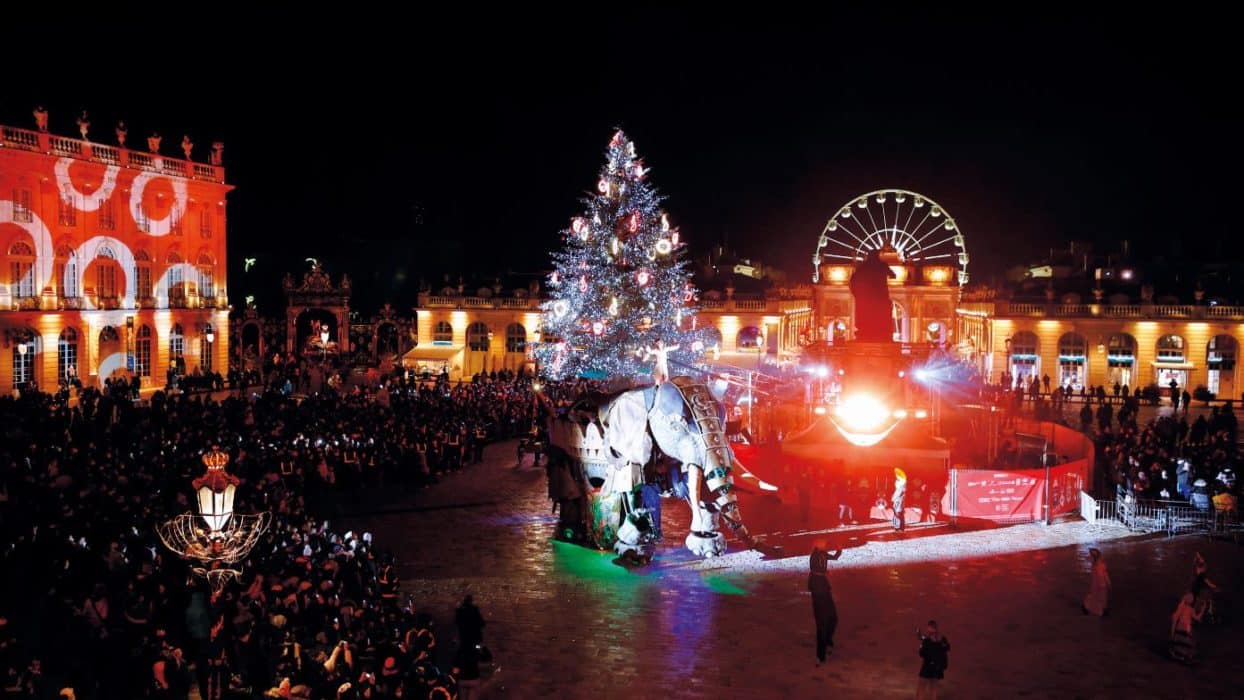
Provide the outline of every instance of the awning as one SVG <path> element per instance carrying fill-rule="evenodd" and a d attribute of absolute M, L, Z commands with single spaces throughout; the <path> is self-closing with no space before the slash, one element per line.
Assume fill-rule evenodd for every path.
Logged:
<path fill-rule="evenodd" d="M 1156 368 L 1163 369 L 1190 370 L 1195 369 L 1195 366 L 1189 362 L 1170 362 L 1154 360 L 1151 365 Z"/>
<path fill-rule="evenodd" d="M 442 362 L 449 361 L 462 352 L 464 345 L 438 345 L 434 344 L 415 347 L 404 355 L 401 360 L 403 365 L 411 365 L 423 362 Z"/>

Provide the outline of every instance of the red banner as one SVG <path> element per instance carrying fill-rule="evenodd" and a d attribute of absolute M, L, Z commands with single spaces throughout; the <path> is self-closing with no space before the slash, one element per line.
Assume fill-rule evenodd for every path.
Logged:
<path fill-rule="evenodd" d="M 957 516 L 995 520 L 1030 521 L 1043 518 L 1045 471 L 1041 469 L 1015 470 L 988 470 L 956 469 L 955 473 L 957 482 Z"/>

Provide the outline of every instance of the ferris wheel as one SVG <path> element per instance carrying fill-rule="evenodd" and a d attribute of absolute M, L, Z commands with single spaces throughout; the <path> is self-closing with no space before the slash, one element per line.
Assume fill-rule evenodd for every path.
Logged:
<path fill-rule="evenodd" d="M 958 266 L 958 281 L 961 286 L 968 281 L 967 265 L 969 260 L 963 235 L 953 217 L 942 207 L 926 196 L 900 189 L 885 189 L 867 193 L 855 198 L 840 208 L 827 223 L 820 236 L 813 258 L 814 271 L 813 282 L 819 281 L 821 264 L 842 261 L 852 263 L 863 260 L 871 250 L 893 249 L 902 262 L 939 263 Z"/>

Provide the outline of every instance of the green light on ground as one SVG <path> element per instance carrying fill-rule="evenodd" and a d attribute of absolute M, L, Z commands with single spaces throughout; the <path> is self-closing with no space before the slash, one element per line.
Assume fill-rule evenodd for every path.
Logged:
<path fill-rule="evenodd" d="M 747 591 L 734 584 L 723 575 L 709 574 L 702 577 L 708 588 L 715 593 L 725 595 L 745 595 Z"/>

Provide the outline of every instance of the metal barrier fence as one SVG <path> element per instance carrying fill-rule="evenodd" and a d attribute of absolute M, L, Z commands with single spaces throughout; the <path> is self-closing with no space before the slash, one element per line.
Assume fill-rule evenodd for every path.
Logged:
<path fill-rule="evenodd" d="M 1185 501 L 1163 500 L 1128 500 L 1120 498 L 1113 501 L 1105 500 L 1097 501 L 1087 494 L 1082 494 L 1081 516 L 1090 521 L 1117 521 L 1130 531 L 1140 533 L 1165 533 L 1168 537 L 1184 534 L 1203 534 L 1207 536 L 1227 536 L 1238 542 L 1244 534 L 1244 525 L 1236 513 L 1212 508 L 1202 510 Z"/>

